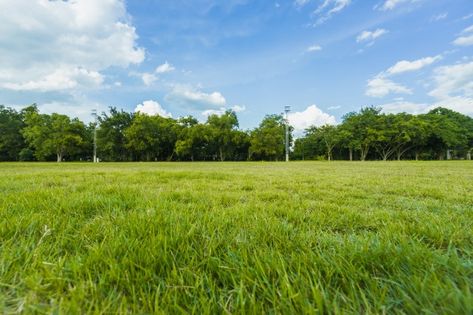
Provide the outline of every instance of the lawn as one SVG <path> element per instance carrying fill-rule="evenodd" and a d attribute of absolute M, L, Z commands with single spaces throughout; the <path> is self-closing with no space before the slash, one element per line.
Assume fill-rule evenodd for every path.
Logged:
<path fill-rule="evenodd" d="M 219 163 L 140 163 L 84 164 L 74 163 L 0 164 L 0 313 L 58 313 L 62 314 L 143 313 L 193 313 L 204 314 L 235 313 L 316 314 L 341 313 L 473 314 L 473 162 L 446 161 L 442 162 L 363 162 Z"/>

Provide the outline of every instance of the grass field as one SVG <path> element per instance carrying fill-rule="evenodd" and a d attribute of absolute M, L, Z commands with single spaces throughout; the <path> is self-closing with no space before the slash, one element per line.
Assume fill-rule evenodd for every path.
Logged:
<path fill-rule="evenodd" d="M 473 314 L 473 162 L 444 162 L 370 162 L 220 163 L 38 164 L 0 164 L 0 313 L 185 313 L 192 312 L 201 314 L 236 313 L 316 314 L 343 313 Z"/>

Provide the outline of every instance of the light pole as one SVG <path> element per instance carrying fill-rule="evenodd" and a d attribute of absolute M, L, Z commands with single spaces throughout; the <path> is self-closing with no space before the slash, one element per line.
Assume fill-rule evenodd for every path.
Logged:
<path fill-rule="evenodd" d="M 285 106 L 285 146 L 286 162 L 289 162 L 289 122 L 288 115 L 290 111 L 291 107 L 289 106 Z"/>
<path fill-rule="evenodd" d="M 97 163 L 97 146 L 96 141 L 97 131 L 96 133 L 97 125 L 97 110 L 95 109 L 92 110 L 92 115 L 94 118 L 94 126 L 93 143 L 93 163 Z"/>

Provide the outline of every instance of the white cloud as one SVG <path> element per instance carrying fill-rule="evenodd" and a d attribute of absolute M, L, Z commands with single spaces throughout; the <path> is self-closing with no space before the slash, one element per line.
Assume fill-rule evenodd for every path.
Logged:
<path fill-rule="evenodd" d="M 201 116 L 207 117 L 211 115 L 216 115 L 220 116 L 224 114 L 228 109 L 229 108 L 223 107 L 222 107 L 218 109 L 210 109 L 204 110 L 201 114 L 203 115 Z M 230 108 L 236 113 L 245 111 L 247 107 L 243 106 L 236 105 Z"/>
<path fill-rule="evenodd" d="M 224 114 L 227 109 L 224 107 L 223 107 L 219 109 L 211 109 L 205 110 L 202 112 L 202 116 L 207 117 L 213 115 L 215 115 L 220 116 Z"/>
<path fill-rule="evenodd" d="M 98 72 L 80 68 L 74 68 L 62 67 L 55 70 L 51 73 L 47 74 L 43 77 L 36 80 L 31 80 L 23 82 L 4 82 L 2 83 L 0 78 L 0 87 L 11 90 L 20 91 L 37 91 L 41 92 L 57 90 L 69 90 L 79 87 L 95 87 L 101 85 L 104 80 L 103 76 Z"/>
<path fill-rule="evenodd" d="M 356 40 L 358 43 L 365 42 L 374 42 L 374 40 L 383 35 L 387 33 L 388 33 L 388 31 L 384 29 L 377 29 L 373 31 L 364 31 L 357 36 Z"/>
<path fill-rule="evenodd" d="M 456 38 L 453 43 L 458 46 L 468 46 L 473 45 L 473 25 L 470 26 L 463 30 L 461 34 L 463 34 L 463 35 Z"/>
<path fill-rule="evenodd" d="M 388 78 L 394 75 L 415 71 L 419 70 L 436 62 L 442 59 L 441 55 L 431 57 L 427 57 L 411 61 L 403 60 L 398 62 L 387 70 L 380 73 L 368 81 L 367 86 L 366 95 L 372 97 L 384 97 L 391 93 L 404 94 L 412 94 L 412 90 L 404 86 L 394 82 Z"/>
<path fill-rule="evenodd" d="M 388 75 L 400 74 L 401 73 L 414 71 L 419 70 L 438 61 L 442 59 L 442 55 L 436 55 L 438 56 L 431 57 L 427 57 L 419 59 L 412 61 L 403 60 L 398 62 L 393 66 L 388 69 L 387 72 Z"/>
<path fill-rule="evenodd" d="M 321 24 L 328 20 L 329 19 L 335 14 L 339 13 L 340 12 L 351 4 L 351 0 L 324 0 L 324 2 L 316 9 L 314 13 L 319 16 L 318 21 L 317 19 L 316 25 Z M 299 1 L 304 4 L 308 1 Z"/>
<path fill-rule="evenodd" d="M 378 8 L 383 11 L 392 10 L 402 4 L 413 3 L 420 1 L 418 0 L 385 0 L 383 4 L 381 5 L 376 6 L 376 8 Z"/>
<path fill-rule="evenodd" d="M 436 87 L 428 94 L 439 99 L 447 98 L 456 95 L 463 95 L 469 97 L 473 97 L 473 62 L 465 63 L 439 67 L 434 72 L 434 79 L 436 83 Z"/>
<path fill-rule="evenodd" d="M 236 106 L 234 106 L 231 108 L 234 112 L 239 113 L 237 112 L 242 112 L 246 110 L 246 106 L 235 105 Z"/>
<path fill-rule="evenodd" d="M 466 15 L 461 18 L 461 20 L 467 20 L 473 17 L 473 13 L 469 13 L 471 14 Z"/>
<path fill-rule="evenodd" d="M 385 112 L 407 112 L 415 114 L 424 113 L 436 107 L 443 107 L 451 109 L 467 115 L 473 115 L 473 61 L 465 61 L 467 62 L 438 67 L 434 71 L 433 80 L 435 84 L 434 88 L 427 94 L 435 99 L 428 104 L 424 103 L 413 103 L 399 99 L 394 102 L 382 105 L 381 106 Z"/>
<path fill-rule="evenodd" d="M 326 109 L 328 110 L 337 110 L 341 108 L 341 106 L 339 105 L 335 105 L 337 106 L 331 106 Z"/>
<path fill-rule="evenodd" d="M 300 133 L 306 129 L 312 126 L 320 126 L 328 124 L 336 124 L 336 120 L 334 116 L 331 115 L 324 112 L 315 105 L 310 105 L 303 111 L 299 112 L 295 112 L 289 113 L 288 118 L 290 124 L 294 129 L 296 133 Z"/>
<path fill-rule="evenodd" d="M 158 78 L 153 74 L 147 73 L 143 73 L 141 76 L 143 83 L 147 86 L 149 86 L 153 84 Z"/>
<path fill-rule="evenodd" d="M 435 15 L 431 17 L 431 21 L 434 22 L 440 21 L 446 19 L 448 16 L 448 12 L 443 12 L 445 13 L 442 13 Z"/>
<path fill-rule="evenodd" d="M 309 2 L 311 0 L 295 0 L 294 2 L 296 6 L 303 6 Z"/>
<path fill-rule="evenodd" d="M 0 1 L 0 52 L 0 88 L 18 90 L 56 91 L 96 87 L 104 82 L 102 71 L 112 66 L 126 67 L 131 64 L 141 63 L 144 59 L 144 49 L 137 47 L 136 42 L 137 36 L 134 28 L 129 21 L 123 0 L 97 1 L 93 0 L 71 1 L 21 0 L 14 1 Z"/>
<path fill-rule="evenodd" d="M 431 105 L 420 103 L 416 103 L 400 100 L 401 101 L 396 101 L 394 102 L 381 105 L 380 106 L 385 113 L 399 113 L 404 112 L 414 114 L 419 114 L 424 113 L 431 109 L 432 107 Z"/>
<path fill-rule="evenodd" d="M 468 62 L 464 63 L 439 67 L 434 72 L 434 76 L 435 86 L 433 90 L 428 94 L 436 99 L 436 105 L 445 107 L 467 114 L 473 114 L 473 62 Z"/>
<path fill-rule="evenodd" d="M 226 99 L 221 93 L 216 91 L 211 93 L 206 93 L 192 87 L 185 85 L 175 85 L 170 93 L 166 96 L 166 100 L 170 102 L 174 102 L 183 105 L 188 105 L 192 107 L 198 107 L 211 105 L 217 107 L 224 107 L 226 104 Z"/>
<path fill-rule="evenodd" d="M 307 48 L 307 52 L 314 52 L 322 50 L 322 47 L 319 45 L 313 45 Z"/>
<path fill-rule="evenodd" d="M 161 105 L 157 102 L 152 100 L 147 100 L 149 101 L 145 101 L 141 104 L 138 104 L 135 109 L 135 112 L 138 113 L 138 112 L 144 114 L 152 116 L 157 115 L 168 118 L 172 118 L 172 114 L 163 109 Z"/>
<path fill-rule="evenodd" d="M 171 72 L 175 70 L 175 69 L 171 64 L 166 61 L 165 63 L 159 66 L 155 69 L 155 71 L 157 74 L 161 74 Z"/>
<path fill-rule="evenodd" d="M 368 81 L 366 95 L 372 97 L 383 97 L 391 93 L 406 94 L 412 94 L 412 91 L 408 88 L 381 76 L 376 76 L 376 77 Z"/>

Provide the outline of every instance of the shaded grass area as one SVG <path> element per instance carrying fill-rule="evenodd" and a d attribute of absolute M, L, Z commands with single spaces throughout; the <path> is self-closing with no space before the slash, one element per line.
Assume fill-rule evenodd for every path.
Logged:
<path fill-rule="evenodd" d="M 358 162 L 232 163 L 169 163 L 87 164 L 0 164 L 0 309 L 2 313 L 189 313 L 309 313 L 313 314 L 344 313 L 472 314 L 473 307 L 473 163 L 461 162 Z"/>

